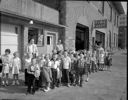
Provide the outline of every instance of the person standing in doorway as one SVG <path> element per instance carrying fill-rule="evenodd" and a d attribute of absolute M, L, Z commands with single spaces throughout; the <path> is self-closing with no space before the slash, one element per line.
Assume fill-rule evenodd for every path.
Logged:
<path fill-rule="evenodd" d="M 102 46 L 102 42 L 99 42 L 98 45 L 97 50 L 97 54 L 98 66 L 98 70 L 99 68 L 99 61 L 101 56 L 104 55 L 104 48 Z"/>
<path fill-rule="evenodd" d="M 34 42 L 34 39 L 31 39 L 29 44 L 27 45 L 26 49 L 26 53 L 31 53 L 34 59 L 35 58 L 38 56 L 38 51 L 37 46 Z"/>
<path fill-rule="evenodd" d="M 57 46 L 56 47 L 57 53 L 62 52 L 64 50 L 63 45 L 61 42 L 61 40 L 59 40 Z"/>

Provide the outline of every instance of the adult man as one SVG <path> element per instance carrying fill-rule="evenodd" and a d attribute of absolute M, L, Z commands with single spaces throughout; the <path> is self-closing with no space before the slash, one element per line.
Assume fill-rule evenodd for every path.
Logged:
<path fill-rule="evenodd" d="M 61 40 L 59 40 L 57 46 L 56 47 L 57 53 L 58 53 L 64 50 L 63 45 L 61 42 Z"/>
<path fill-rule="evenodd" d="M 26 54 L 29 53 L 31 53 L 33 57 L 34 58 L 38 56 L 38 51 L 37 46 L 34 42 L 34 39 L 31 39 L 29 44 L 27 45 L 26 50 Z"/>

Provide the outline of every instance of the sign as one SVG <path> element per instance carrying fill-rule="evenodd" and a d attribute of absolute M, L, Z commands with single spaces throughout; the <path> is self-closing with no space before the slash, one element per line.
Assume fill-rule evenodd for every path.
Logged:
<path fill-rule="evenodd" d="M 107 28 L 107 19 L 103 20 L 94 20 L 94 28 Z"/>

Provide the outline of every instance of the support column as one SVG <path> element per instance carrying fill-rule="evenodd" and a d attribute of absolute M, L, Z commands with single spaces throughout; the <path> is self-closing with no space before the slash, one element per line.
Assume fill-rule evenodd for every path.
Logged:
<path fill-rule="evenodd" d="M 20 54 L 21 58 L 22 70 L 24 69 L 23 62 L 25 54 L 24 51 L 25 53 L 25 48 L 28 43 L 28 27 L 24 26 L 21 26 L 21 37 L 20 35 L 21 39 L 20 37 L 21 41 L 21 53 Z"/>

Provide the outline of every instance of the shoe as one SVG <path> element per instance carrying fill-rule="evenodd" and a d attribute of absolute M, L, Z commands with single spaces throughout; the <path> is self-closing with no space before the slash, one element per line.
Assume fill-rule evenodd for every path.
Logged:
<path fill-rule="evenodd" d="M 70 84 L 67 84 L 67 87 L 70 87 Z"/>
<path fill-rule="evenodd" d="M 6 83 L 7 87 L 9 85 L 7 80 Z"/>
<path fill-rule="evenodd" d="M 5 82 L 3 80 L 2 82 L 2 86 L 6 86 Z"/>
<path fill-rule="evenodd" d="M 15 81 L 13 81 L 12 85 L 15 85 Z"/>
<path fill-rule="evenodd" d="M 82 83 L 81 85 L 80 83 L 80 87 L 83 87 Z"/>
<path fill-rule="evenodd" d="M 88 82 L 89 78 L 88 79 L 87 77 L 86 82 Z"/>
<path fill-rule="evenodd" d="M 47 89 L 44 89 L 44 93 L 45 92 L 51 91 L 50 90 L 49 86 Z"/>
<path fill-rule="evenodd" d="M 16 84 L 19 85 L 19 81 L 17 79 Z"/>

